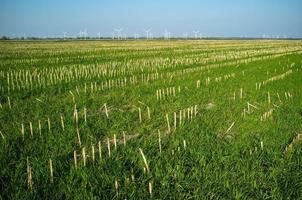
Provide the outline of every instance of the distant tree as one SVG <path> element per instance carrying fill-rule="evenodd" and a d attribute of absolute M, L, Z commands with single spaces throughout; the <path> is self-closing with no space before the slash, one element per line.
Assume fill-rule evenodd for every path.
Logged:
<path fill-rule="evenodd" d="M 6 36 L 2 36 L 0 39 L 1 40 L 9 40 L 10 38 Z"/>

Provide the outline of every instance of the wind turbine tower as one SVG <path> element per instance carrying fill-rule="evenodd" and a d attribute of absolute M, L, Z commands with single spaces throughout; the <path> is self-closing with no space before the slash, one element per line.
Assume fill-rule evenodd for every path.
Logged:
<path fill-rule="evenodd" d="M 166 30 L 165 29 L 164 35 L 164 39 L 169 40 L 171 37 L 171 33 Z"/>
<path fill-rule="evenodd" d="M 66 37 L 67 32 L 63 32 L 63 37 L 65 41 Z"/>
<path fill-rule="evenodd" d="M 85 27 L 83 34 L 84 34 L 84 38 L 86 41 L 87 35 L 87 29 Z"/>
<path fill-rule="evenodd" d="M 135 33 L 134 34 L 134 38 L 136 41 L 139 37 L 139 34 Z"/>
<path fill-rule="evenodd" d="M 188 39 L 188 33 L 184 33 L 183 35 L 185 39 Z"/>
<path fill-rule="evenodd" d="M 122 38 L 120 34 L 123 29 L 121 28 L 117 29 L 114 30 L 117 32 L 117 38 L 118 40 Z"/>
<path fill-rule="evenodd" d="M 148 40 L 150 36 L 150 33 L 151 29 L 147 29 L 146 31 L 145 29 L 146 35 L 146 39 Z"/>
<path fill-rule="evenodd" d="M 198 35 L 199 31 L 193 31 L 195 38 L 196 40 L 198 37 Z"/>

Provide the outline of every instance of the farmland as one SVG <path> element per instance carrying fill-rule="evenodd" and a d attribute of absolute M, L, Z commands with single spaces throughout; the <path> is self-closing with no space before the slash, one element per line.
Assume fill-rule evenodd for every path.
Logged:
<path fill-rule="evenodd" d="M 298 40 L 181 40 L 163 41 L 159 40 L 115 41 L 0 41 L 0 196 L 4 199 L 302 199 L 302 42 Z"/>

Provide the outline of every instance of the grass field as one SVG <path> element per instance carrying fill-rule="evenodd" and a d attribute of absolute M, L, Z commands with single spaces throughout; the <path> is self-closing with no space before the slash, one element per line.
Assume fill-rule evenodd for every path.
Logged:
<path fill-rule="evenodd" d="M 260 40 L 177 40 L 169 41 L 0 41 L 0 198 L 5 199 L 277 199 L 302 199 L 302 41 Z"/>

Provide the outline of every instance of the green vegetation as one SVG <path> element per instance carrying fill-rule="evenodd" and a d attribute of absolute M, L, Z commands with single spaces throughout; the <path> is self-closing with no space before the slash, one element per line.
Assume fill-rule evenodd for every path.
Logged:
<path fill-rule="evenodd" d="M 4 199 L 273 199 L 302 199 L 302 41 L 231 41 L 225 40 L 215 41 L 177 40 L 170 41 L 0 41 L 0 196 Z"/>

